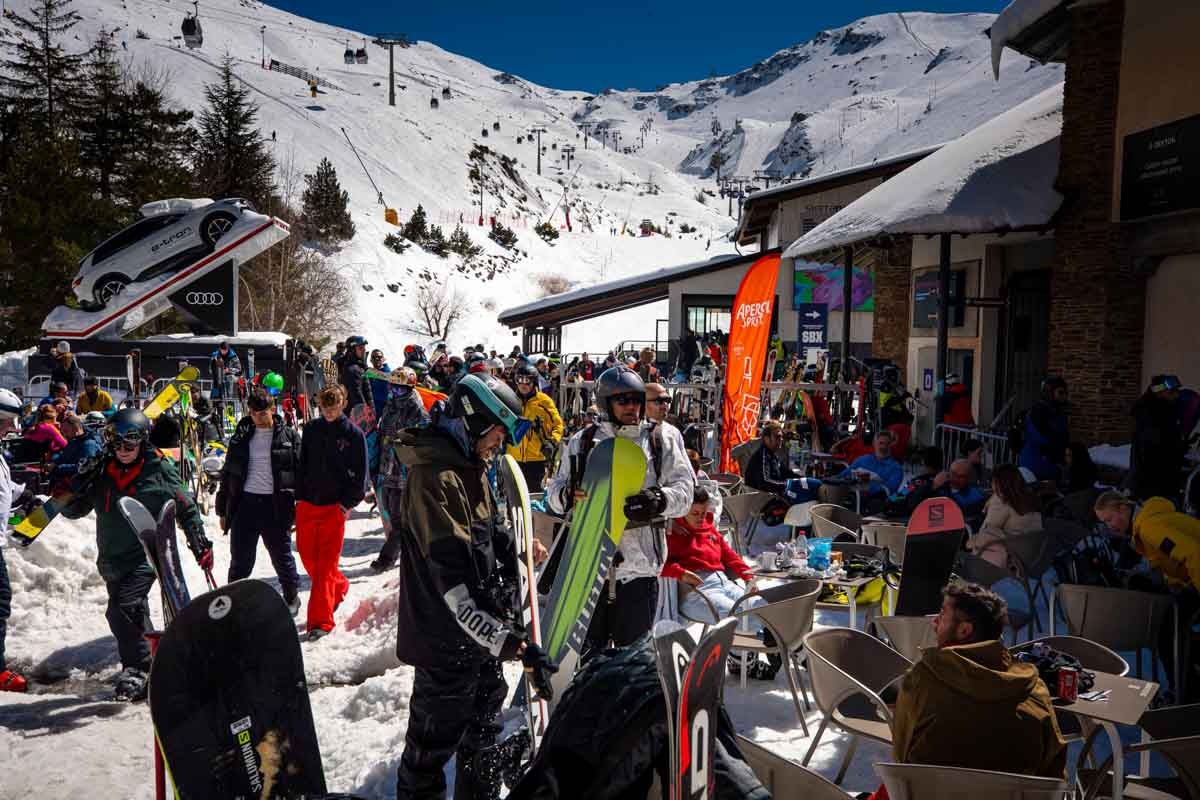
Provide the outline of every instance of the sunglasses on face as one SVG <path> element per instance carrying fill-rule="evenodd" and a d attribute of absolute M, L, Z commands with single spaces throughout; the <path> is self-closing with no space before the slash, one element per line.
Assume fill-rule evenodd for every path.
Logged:
<path fill-rule="evenodd" d="M 657 398 L 648 399 L 647 402 L 652 403 L 660 405 L 669 405 L 671 401 L 669 397 L 655 397 Z"/>
<path fill-rule="evenodd" d="M 620 405 L 636 405 L 642 402 L 642 396 L 634 394 L 627 394 L 613 397 L 613 403 Z"/>

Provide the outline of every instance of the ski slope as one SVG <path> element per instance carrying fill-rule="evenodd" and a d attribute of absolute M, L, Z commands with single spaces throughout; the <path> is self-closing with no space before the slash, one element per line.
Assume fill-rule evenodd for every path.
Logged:
<path fill-rule="evenodd" d="M 455 348 L 478 342 L 508 350 L 512 335 L 495 323 L 496 311 L 541 297 L 540 275 L 557 275 L 572 287 L 731 252 L 723 236 L 735 226 L 723 198 L 696 199 L 700 188 L 717 189 L 701 170 L 680 171 L 691 149 L 712 147 L 714 118 L 739 143 L 737 160 L 726 170 L 748 175 L 765 166 L 784 172 L 818 174 L 954 137 L 1062 79 L 1058 67 L 1030 67 L 1027 58 L 1007 58 L 1002 81 L 991 80 L 986 29 L 992 15 L 892 14 L 870 17 L 783 51 L 738 74 L 665 87 L 638 110 L 640 92 L 611 92 L 592 98 L 583 92 L 539 86 L 423 41 L 396 50 L 396 107 L 387 106 L 387 50 L 367 42 L 368 65 L 345 65 L 342 51 L 363 46 L 364 34 L 313 21 L 253 0 L 206 0 L 199 6 L 205 41 L 200 49 L 184 48 L 179 27 L 188 5 L 167 0 L 74 0 L 80 49 L 103 28 L 120 44 L 117 52 L 134 66 L 168 74 L 174 102 L 198 112 L 204 105 L 203 86 L 216 80 L 219 62 L 226 53 L 260 109 L 259 124 L 279 163 L 312 172 L 321 157 L 331 159 L 349 196 L 358 235 L 331 257 L 356 288 L 355 328 L 390 355 L 418 337 L 405 330 L 419 279 L 458 291 L 465 315 L 450 337 Z M 388 226 L 378 195 L 405 220 L 419 202 L 448 235 L 459 220 L 493 259 L 507 257 L 479 225 L 479 186 L 468 179 L 469 153 L 479 143 L 493 151 L 484 170 L 484 212 L 516 230 L 522 255 L 489 280 L 462 269 L 457 256 L 442 260 L 413 248 L 401 257 L 381 246 Z M 654 319 L 666 317 L 664 302 L 609 320 L 567 327 L 564 350 L 606 350 L 624 339 L 652 339 Z M 580 136 L 580 121 L 621 130 L 623 148 L 641 144 L 640 128 L 647 124 L 644 146 L 622 154 Z M 263 68 L 264 56 L 316 75 L 335 86 L 312 97 L 304 80 Z M 564 226 L 564 205 L 570 207 L 573 231 L 547 246 L 531 230 L 541 220 Z M 611 230 L 635 232 L 642 218 L 651 220 L 674 238 L 611 235 Z M 695 112 L 674 119 L 668 109 L 703 96 L 712 100 Z M 542 175 L 537 175 L 537 148 L 528 132 L 542 127 Z M 501 156 L 514 159 L 515 181 L 498 169 Z M 10 0 L 8 7 L 24 13 L 31 0 Z M 12 35 L 12 22 L 2 20 L 0 35 Z M 808 115 L 802 125 L 790 123 L 797 110 Z M 563 148 L 575 147 L 568 169 Z M 698 231 L 679 236 L 683 222 Z M 780 140 L 791 160 L 780 160 Z"/>

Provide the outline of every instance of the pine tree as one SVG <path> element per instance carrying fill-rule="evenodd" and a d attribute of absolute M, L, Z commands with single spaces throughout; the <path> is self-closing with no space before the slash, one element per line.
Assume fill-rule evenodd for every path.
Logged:
<path fill-rule="evenodd" d="M 402 230 L 402 235 L 410 241 L 419 243 L 424 241 L 428 234 L 426 226 L 426 215 L 422 206 L 419 204 Z"/>
<path fill-rule="evenodd" d="M 125 129 L 125 110 L 127 98 L 124 91 L 124 75 L 120 64 L 117 60 L 110 34 L 101 28 L 90 53 L 85 68 L 89 90 L 82 103 L 78 120 L 80 152 L 85 170 L 91 172 L 101 199 L 107 203 L 113 200 L 113 177 L 133 144 Z"/>
<path fill-rule="evenodd" d="M 233 57 L 227 54 L 222 61 L 220 76 L 217 83 L 205 85 L 205 96 L 208 106 L 199 116 L 199 135 L 195 159 L 196 186 L 200 193 L 214 198 L 245 197 L 266 208 L 273 190 L 274 160 L 256 126 L 258 107 L 249 100 L 250 91 L 233 74 Z"/>
<path fill-rule="evenodd" d="M 80 107 L 82 70 L 85 54 L 67 53 L 61 42 L 80 19 L 69 8 L 73 0 L 35 0 L 28 16 L 9 10 L 5 14 L 18 31 L 19 39 L 8 46 L 13 56 L 4 61 L 0 76 L 3 101 L 16 107 L 29 116 L 34 129 L 47 136 L 61 135 L 71 124 Z"/>
<path fill-rule="evenodd" d="M 191 111 L 171 107 L 165 91 L 166 75 L 155 75 L 142 75 L 127 88 L 124 126 L 127 136 L 138 145 L 127 150 L 122 168 L 113 176 L 114 194 L 119 204 L 130 212 L 149 200 L 188 195 L 194 186 L 190 161 L 196 147 L 197 134 L 189 124 L 194 117 Z"/>
<path fill-rule="evenodd" d="M 474 244 L 469 236 L 463 228 L 461 224 L 455 226 L 455 228 L 448 241 L 449 250 L 462 256 L 465 261 L 470 261 L 480 255 L 483 251 L 482 247 Z"/>
<path fill-rule="evenodd" d="M 445 258 L 449 252 L 449 245 L 440 226 L 436 225 L 431 225 L 423 243 L 424 247 L 430 252 L 440 257 Z"/>
<path fill-rule="evenodd" d="M 335 168 L 327 158 L 322 158 L 314 174 L 305 176 L 306 187 L 303 194 L 302 229 L 305 238 L 319 242 L 334 243 L 352 238 L 356 230 L 347 208 L 349 199 L 348 193 L 340 187 Z"/>

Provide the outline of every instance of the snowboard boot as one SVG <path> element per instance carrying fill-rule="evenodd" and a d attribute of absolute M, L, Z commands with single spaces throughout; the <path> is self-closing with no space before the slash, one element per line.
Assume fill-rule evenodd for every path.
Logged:
<path fill-rule="evenodd" d="M 307 632 L 307 640 L 310 642 L 314 642 L 330 634 L 332 632 L 319 628 L 315 628 Z"/>
<path fill-rule="evenodd" d="M 25 678 L 13 670 L 4 670 L 0 672 L 0 691 L 4 691 L 18 693 L 22 693 L 28 691 L 28 685 Z"/>
<path fill-rule="evenodd" d="M 140 670 L 130 667 L 123 670 L 117 678 L 114 691 L 114 699 L 131 702 L 136 702 L 146 699 L 148 688 L 147 674 Z"/>
<path fill-rule="evenodd" d="M 396 564 L 395 559 L 388 559 L 381 555 L 369 564 L 369 568 L 376 574 L 381 574 L 394 568 Z"/>

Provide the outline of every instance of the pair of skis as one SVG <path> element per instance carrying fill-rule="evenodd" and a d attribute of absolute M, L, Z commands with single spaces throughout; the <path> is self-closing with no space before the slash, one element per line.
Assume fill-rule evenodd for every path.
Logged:
<path fill-rule="evenodd" d="M 178 614 L 191 600 L 183 573 L 176 529 L 176 507 L 174 501 L 167 501 L 161 509 L 157 519 L 135 498 L 127 496 L 118 499 L 118 509 L 134 531 L 159 581 L 163 605 L 164 628 L 169 626 Z M 205 574 L 209 588 L 216 589 L 216 583 L 210 569 Z"/>

